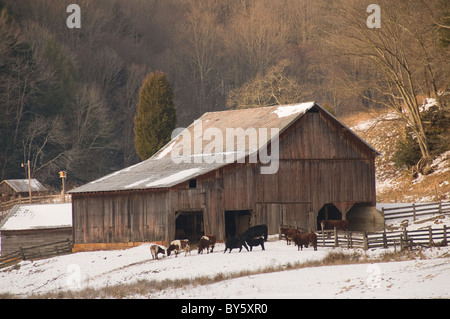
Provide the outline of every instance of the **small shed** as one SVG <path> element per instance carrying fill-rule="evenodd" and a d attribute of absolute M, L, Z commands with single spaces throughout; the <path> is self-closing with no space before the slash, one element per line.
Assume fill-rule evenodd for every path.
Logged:
<path fill-rule="evenodd" d="M 0 196 L 29 196 L 30 188 L 32 194 L 40 194 L 48 192 L 48 189 L 43 185 L 36 179 L 10 179 L 4 180 L 0 183 Z"/>
<path fill-rule="evenodd" d="M 270 234 L 278 233 L 280 225 L 291 225 L 307 230 L 317 230 L 320 219 L 347 219 L 351 229 L 369 229 L 369 224 L 380 217 L 375 208 L 376 199 L 375 186 L 375 158 L 379 153 L 337 119 L 314 101 L 300 104 L 206 113 L 183 131 L 148 160 L 112 173 L 72 190 L 74 246 L 89 249 L 101 243 L 113 247 L 120 243 L 133 243 L 149 241 L 170 241 L 181 235 L 195 241 L 203 234 L 215 234 L 219 241 L 240 234 L 251 225 L 267 223 Z M 278 139 L 271 139 L 272 132 L 277 132 Z M 266 172 L 271 166 L 277 168 L 271 173 Z M 267 162 L 269 155 L 279 154 Z"/>
<path fill-rule="evenodd" d="M 22 205 L 15 205 L 0 223 L 1 249 L 1 254 L 6 255 L 16 251 L 20 248 L 24 248 L 52 243 L 69 239 L 72 240 L 72 212 L 71 203 L 65 203 L 61 204 L 44 204 Z"/>

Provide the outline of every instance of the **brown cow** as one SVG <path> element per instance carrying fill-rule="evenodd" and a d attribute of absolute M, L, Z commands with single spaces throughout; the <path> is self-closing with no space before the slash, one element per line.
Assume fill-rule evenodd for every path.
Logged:
<path fill-rule="evenodd" d="M 285 235 L 286 241 L 287 241 L 287 245 L 291 245 L 290 244 L 292 241 L 294 236 L 300 233 L 297 229 L 293 228 L 282 228 L 281 231 L 282 234 Z"/>
<path fill-rule="evenodd" d="M 202 254 L 204 249 L 206 248 L 207 252 L 208 254 L 209 252 L 209 248 L 211 245 L 211 253 L 212 253 L 215 246 L 216 241 L 216 237 L 213 235 L 208 235 L 206 236 L 202 236 L 197 246 L 198 248 L 198 254 Z"/>
<path fill-rule="evenodd" d="M 321 224 L 322 230 L 334 230 L 332 229 L 336 228 L 336 230 L 343 230 L 343 231 L 347 230 L 348 224 L 349 223 L 345 220 L 321 220 Z"/>
<path fill-rule="evenodd" d="M 309 233 L 299 234 L 295 235 L 293 239 L 294 243 L 298 246 L 298 250 L 303 250 L 303 246 L 305 246 L 305 248 L 308 248 L 308 244 L 313 246 L 315 251 L 317 251 L 317 236 L 316 234 L 312 232 L 313 233 Z"/>
<path fill-rule="evenodd" d="M 185 251 L 185 256 L 187 256 L 188 252 L 190 255 L 190 246 L 189 241 L 188 239 L 184 239 L 182 240 L 175 240 L 170 243 L 170 245 L 167 250 L 167 256 L 170 256 L 171 251 L 175 251 L 175 257 L 177 257 L 178 253 L 182 251 Z"/>

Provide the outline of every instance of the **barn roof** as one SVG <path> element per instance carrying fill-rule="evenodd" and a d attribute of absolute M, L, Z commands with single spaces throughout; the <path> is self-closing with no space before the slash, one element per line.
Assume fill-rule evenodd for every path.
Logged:
<path fill-rule="evenodd" d="M 28 179 L 10 179 L 8 180 L 3 180 L 0 184 L 8 184 L 14 191 L 18 193 L 27 192 L 29 191 L 28 185 L 29 183 Z M 38 192 L 47 191 L 47 188 L 40 183 L 37 179 L 31 179 L 30 181 L 31 191 L 34 192 Z"/>
<path fill-rule="evenodd" d="M 325 112 L 331 116 L 327 111 L 314 102 L 307 102 L 298 104 L 214 112 L 207 112 L 170 141 L 149 159 L 121 170 L 115 172 L 72 190 L 68 193 L 116 191 L 136 189 L 164 188 L 173 186 L 214 170 L 230 163 L 227 159 L 222 162 L 215 160 L 215 156 L 222 156 L 225 160 L 227 156 L 233 156 L 236 161 L 241 158 L 258 151 L 269 143 L 271 138 L 271 129 L 277 128 L 280 134 L 305 113 L 315 107 Z M 226 143 L 227 129 L 234 129 L 236 140 L 229 144 L 234 146 L 230 150 Z M 185 136 L 191 136 L 189 154 L 183 154 L 183 145 L 189 145 L 183 142 Z M 336 119 L 339 123 L 360 140 L 376 154 L 379 154 L 355 133 Z M 220 135 L 222 135 L 222 143 L 212 143 L 220 148 L 211 150 L 211 143 Z M 256 135 L 257 145 L 251 144 L 246 136 L 252 133 Z M 259 129 L 266 129 L 266 134 L 261 133 Z"/>
<path fill-rule="evenodd" d="M 49 229 L 54 228 L 59 228 L 72 227 L 72 208 L 71 203 L 66 203 L 62 204 L 41 204 L 19 205 L 15 205 L 0 224 L 0 231 L 19 230 Z"/>

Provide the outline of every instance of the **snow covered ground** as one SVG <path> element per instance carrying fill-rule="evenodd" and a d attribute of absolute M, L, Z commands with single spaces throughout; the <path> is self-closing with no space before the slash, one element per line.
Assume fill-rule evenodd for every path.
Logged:
<path fill-rule="evenodd" d="M 22 261 L 18 266 L 0 270 L 0 293 L 9 293 L 17 297 L 24 297 L 34 294 L 103 287 L 136 282 L 140 280 L 161 281 L 168 279 L 193 279 L 197 277 L 236 274 L 244 270 L 253 271 L 269 267 L 284 267 L 291 264 L 322 260 L 330 251 L 354 254 L 354 250 L 326 248 L 319 247 L 315 252 L 311 247 L 300 252 L 293 246 L 287 246 L 285 242 L 272 238 L 266 245 L 266 250 L 262 251 L 260 247 L 255 247 L 252 252 L 234 250 L 230 253 L 223 254 L 224 244 L 218 244 L 214 253 L 198 255 L 196 250 L 186 257 L 182 255 L 176 258 L 172 255 L 158 260 L 152 260 L 149 250 L 150 243 L 125 250 L 84 252 L 35 261 Z M 177 289 L 169 288 L 149 294 L 145 293 L 123 296 L 129 298 L 317 298 L 450 298 L 450 247 L 424 249 L 421 254 L 422 258 L 408 261 L 312 267 L 253 275 L 220 281 L 213 284 L 189 286 Z M 356 250 L 361 256 L 374 257 L 386 253 L 386 248 L 370 251 Z"/>
<path fill-rule="evenodd" d="M 448 258 L 381 263 L 328 266 L 315 267 L 274 273 L 256 275 L 224 281 L 210 285 L 168 290 L 152 296 L 158 298 L 224 298 L 264 299 L 317 298 L 450 298 L 450 263 Z"/>

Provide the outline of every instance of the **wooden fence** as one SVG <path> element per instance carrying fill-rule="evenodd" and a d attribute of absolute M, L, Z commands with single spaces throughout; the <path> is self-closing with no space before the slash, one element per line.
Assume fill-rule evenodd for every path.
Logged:
<path fill-rule="evenodd" d="M 334 230 L 317 232 L 319 247 L 331 247 L 360 248 L 364 249 L 397 247 L 401 250 L 418 246 L 427 247 L 446 246 L 448 242 L 448 230 L 446 224 L 441 228 L 432 228 L 430 225 L 427 229 L 415 230 L 391 231 L 376 232 L 370 233 L 366 232 L 348 231 L 338 231 Z"/>
<path fill-rule="evenodd" d="M 383 211 L 385 221 L 388 220 L 403 218 L 413 218 L 414 221 L 419 217 L 426 215 L 441 214 L 450 214 L 450 202 L 436 202 L 434 203 L 425 203 L 413 204 L 406 206 L 395 207 L 389 208 L 382 208 L 382 213 Z"/>
<path fill-rule="evenodd" d="M 60 195 L 37 195 L 31 197 L 31 204 L 46 203 L 60 203 L 64 202 L 69 203 L 71 202 L 71 195 L 66 194 L 63 202 L 63 197 Z M 0 216 L 2 213 L 6 215 L 7 211 L 16 205 L 23 205 L 30 204 L 30 197 L 18 197 L 8 201 L 4 201 L 0 202 Z"/>
<path fill-rule="evenodd" d="M 46 258 L 59 255 L 67 254 L 72 252 L 72 244 L 71 240 L 67 239 L 67 240 L 45 244 L 37 246 L 21 248 L 19 250 L 6 255 L 2 255 L 0 261 L 0 268 L 6 267 L 17 263 L 23 260 L 32 260 Z"/>

